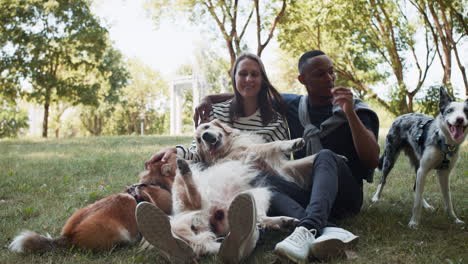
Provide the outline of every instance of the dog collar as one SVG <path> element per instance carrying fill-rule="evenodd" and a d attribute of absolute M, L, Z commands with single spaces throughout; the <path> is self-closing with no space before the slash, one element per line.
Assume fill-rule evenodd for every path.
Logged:
<path fill-rule="evenodd" d="M 169 192 L 171 191 L 161 184 L 156 184 L 152 183 L 148 184 L 142 183 L 138 183 L 140 184 L 134 184 L 129 187 L 126 191 L 126 193 L 127 193 L 133 197 L 137 203 L 137 204 L 144 201 L 148 201 L 144 199 L 140 196 L 137 194 L 136 189 L 140 187 L 144 187 L 149 185 L 158 186 L 163 189 Z"/>
<path fill-rule="evenodd" d="M 134 184 L 129 187 L 126 191 L 126 192 L 130 195 L 136 200 L 137 204 L 146 200 L 142 198 L 142 197 L 137 194 L 136 189 L 139 187 L 144 187 L 148 185 L 143 183 L 141 184 Z"/>

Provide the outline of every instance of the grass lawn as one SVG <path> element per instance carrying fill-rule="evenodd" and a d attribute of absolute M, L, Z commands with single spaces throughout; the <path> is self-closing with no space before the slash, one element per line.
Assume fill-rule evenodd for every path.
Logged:
<path fill-rule="evenodd" d="M 110 194 L 123 191 L 124 187 L 137 181 L 137 175 L 143 168 L 144 161 L 161 148 L 178 144 L 188 144 L 191 138 L 185 137 L 153 136 L 122 136 L 118 137 L 98 137 L 65 139 L 5 140 L 0 141 L 0 263 L 165 263 L 155 250 L 138 253 L 137 246 L 114 249 L 110 252 L 94 252 L 79 250 L 60 250 L 42 255 L 17 255 L 6 250 L 13 237 L 24 229 L 34 230 L 40 233 L 49 233 L 54 237 L 59 236 L 62 227 L 67 219 L 74 211 Z M 425 189 L 425 197 L 437 210 L 432 213 L 423 211 L 421 224 L 419 230 L 412 230 L 407 227 L 411 214 L 413 199 L 412 189 L 415 175 L 406 158 L 400 158 L 389 178 L 380 202 L 371 206 L 369 201 L 375 190 L 380 177 L 379 171 L 375 176 L 375 184 L 365 184 L 365 201 L 362 212 L 357 216 L 338 224 L 360 236 L 360 240 L 354 258 L 337 260 L 332 263 L 468 263 L 468 233 L 465 226 L 457 226 L 451 222 L 444 211 L 436 176 L 432 174 L 428 177 Z M 460 160 L 451 176 L 451 187 L 455 210 L 462 220 L 468 222 L 468 143 L 461 148 Z M 252 257 L 247 260 L 248 263 L 276 263 L 278 258 L 270 252 L 276 243 L 287 234 L 281 233 L 268 233 L 264 242 L 257 249 Z M 216 263 L 216 257 L 206 257 L 199 262 L 203 263 Z"/>

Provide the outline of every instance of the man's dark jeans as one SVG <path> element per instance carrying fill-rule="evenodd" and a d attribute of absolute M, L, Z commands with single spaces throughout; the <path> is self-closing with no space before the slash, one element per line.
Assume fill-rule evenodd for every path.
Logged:
<path fill-rule="evenodd" d="M 345 161 L 330 150 L 324 149 L 317 153 L 317 156 L 314 162 L 313 171 L 309 174 L 311 185 L 308 189 L 304 189 L 293 183 L 285 180 L 279 176 L 263 173 L 256 177 L 254 184 L 269 186 L 273 193 L 268 214 L 272 216 L 287 216 L 296 218 L 300 220 L 299 226 L 303 226 L 309 229 L 316 229 L 320 235 L 323 228 L 329 224 L 329 220 L 339 219 L 359 212 L 363 202 L 362 181 L 353 176 Z"/>

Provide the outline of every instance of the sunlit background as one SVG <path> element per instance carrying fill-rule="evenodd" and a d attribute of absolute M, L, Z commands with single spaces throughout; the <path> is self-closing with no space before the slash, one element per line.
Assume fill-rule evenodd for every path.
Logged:
<path fill-rule="evenodd" d="M 191 112 L 202 95 L 232 90 L 228 73 L 231 63 L 230 54 L 218 25 L 203 4 L 209 1 L 127 0 L 95 0 L 91 2 L 91 11 L 108 31 L 108 38 L 113 48 L 121 53 L 123 62 L 129 74 L 128 84 L 119 91 L 119 103 L 105 109 L 102 103 L 97 109 L 67 101 L 56 101 L 50 105 L 48 135 L 60 137 L 99 135 L 156 134 L 190 133 L 192 129 Z M 375 8 L 386 8 L 393 17 L 393 29 L 396 35 L 396 47 L 403 66 L 401 84 L 392 68 L 395 64 L 388 61 L 391 48 L 385 46 L 384 39 L 368 36 L 371 41 L 355 44 L 354 36 L 346 29 L 360 20 L 347 14 L 347 9 L 360 8 L 353 5 L 353 1 L 301 1 L 271 0 L 259 2 L 262 42 L 266 39 L 275 17 L 281 11 L 282 3 L 286 3 L 285 11 L 261 55 L 272 83 L 282 92 L 305 93 L 296 79 L 297 75 L 296 64 L 301 53 L 311 49 L 320 48 L 332 57 L 337 67 L 338 84 L 353 88 L 356 95 L 364 98 L 391 120 L 394 116 L 409 111 L 435 113 L 434 104 L 427 101 L 435 98 L 429 87 L 442 84 L 444 73 L 439 55 L 435 52 L 437 47 L 442 52 L 442 45 L 436 46 L 415 4 L 425 4 L 423 0 L 386 1 L 385 6 Z M 468 51 L 466 34 L 461 26 L 453 28 L 453 36 L 456 42 L 458 61 L 452 49 L 450 82 L 453 86 L 453 93 L 459 99 L 466 99 L 466 88 L 459 66 L 466 67 Z M 42 135 L 44 110 L 42 104 L 23 98 L 15 98 L 16 105 L 28 113 L 28 126 L 18 130 L 17 137 L 38 137 Z M 257 29 L 255 11 L 246 25 L 238 50 L 257 53 Z M 422 81 L 420 89 L 411 100 L 408 96 L 399 97 L 398 92 L 403 83 L 409 93 L 416 88 L 421 79 L 415 59 L 415 55 L 423 72 L 426 63 L 430 60 L 433 62 Z M 239 1 L 237 33 L 241 32 L 255 1 Z M 381 22 L 376 14 L 368 23 L 369 31 L 356 27 L 357 32 L 371 35 Z M 190 85 L 180 84 L 182 79 L 190 77 L 197 79 L 199 91 L 192 91 Z M 217 16 L 222 18 L 221 1 L 210 1 L 219 5 L 215 7 Z M 97 116 L 103 121 L 101 127 L 96 128 L 91 119 Z M 382 52 L 375 50 L 375 45 L 383 45 L 387 58 L 381 57 Z M 448 1 L 454 7 L 463 7 L 463 1 Z M 174 104 L 174 91 L 181 92 L 178 104 Z M 225 23 L 226 31 L 230 31 L 230 24 Z M 30 89 L 28 84 L 24 82 L 23 89 Z M 426 57 L 427 46 L 432 52 Z M 188 7 L 186 3 L 196 3 L 193 7 Z M 51 0 L 46 3 L 53 6 L 55 1 Z M 425 35 L 430 38 L 425 44 Z M 172 3 L 168 7 L 161 3 Z M 407 101 L 402 105 L 398 100 Z"/>

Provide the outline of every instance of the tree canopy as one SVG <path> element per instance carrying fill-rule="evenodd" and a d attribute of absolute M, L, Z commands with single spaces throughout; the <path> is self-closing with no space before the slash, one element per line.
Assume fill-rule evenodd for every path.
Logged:
<path fill-rule="evenodd" d="M 444 60 L 438 48 L 440 40 L 423 21 L 413 14 L 423 15 L 422 11 L 414 8 L 412 4 L 417 5 L 416 1 L 409 1 L 357 0 L 353 1 L 341 0 L 331 1 L 309 0 L 296 0 L 290 7 L 280 27 L 279 40 L 282 48 L 291 55 L 297 57 L 304 52 L 313 49 L 320 49 L 326 52 L 333 60 L 341 83 L 353 87 L 357 92 L 361 91 L 367 96 L 375 99 L 388 110 L 397 115 L 414 111 L 413 101 L 415 96 L 421 89 L 427 78 L 428 72 L 433 63 L 437 53 L 443 63 Z M 371 86 L 379 84 L 389 86 L 391 101 L 386 100 L 384 96 L 375 93 Z M 417 68 L 417 75 L 407 73 L 410 67 Z M 434 3 L 420 0 L 426 4 L 438 10 Z M 435 25 L 431 20 L 425 20 L 426 24 Z M 449 14 L 441 11 L 442 17 Z M 452 27 L 448 32 L 453 32 L 456 27 Z M 461 31 L 459 38 L 466 36 Z M 456 50 L 454 44 L 451 49 Z M 450 51 L 447 56 L 452 57 Z"/>
<path fill-rule="evenodd" d="M 81 104 L 97 105 L 99 100 L 97 91 L 101 84 L 87 74 L 97 69 L 103 71 L 106 67 L 101 62 L 108 45 L 107 36 L 107 30 L 101 26 L 99 21 L 89 10 L 90 1 L 84 0 L 51 0 L 47 1 L 27 0 L 7 0 L 0 2 L 0 71 L 0 92 L 12 99 L 19 95 L 44 106 L 43 137 L 47 137 L 49 108 L 51 103 L 58 101 L 67 101 L 73 104 L 83 103 Z M 25 85 L 30 87 L 24 90 Z"/>

